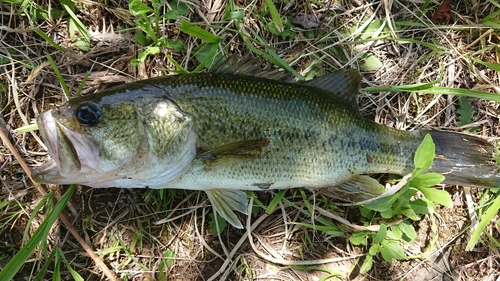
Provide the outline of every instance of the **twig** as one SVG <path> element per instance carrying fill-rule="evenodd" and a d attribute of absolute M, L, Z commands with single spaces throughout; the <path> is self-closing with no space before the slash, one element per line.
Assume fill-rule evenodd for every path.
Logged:
<path fill-rule="evenodd" d="M 68 230 L 92 259 L 98 267 L 99 267 L 109 280 L 116 281 L 118 280 L 114 274 L 106 265 L 100 258 L 95 255 L 94 251 L 79 234 L 72 224 L 63 213 L 59 214 L 59 219 L 61 220 Z M 23 169 L 31 181 L 36 187 L 43 196 L 48 195 L 45 189 L 31 177 L 31 171 L 30 169 L 16 149 L 12 144 L 5 133 L 0 129 L 0 138 L 12 153 Z M 0 112 L 0 118 L 4 119 L 3 117 Z"/>

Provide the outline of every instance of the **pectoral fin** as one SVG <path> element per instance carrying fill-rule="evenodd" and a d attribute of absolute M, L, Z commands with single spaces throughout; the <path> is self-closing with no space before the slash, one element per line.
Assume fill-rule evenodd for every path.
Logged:
<path fill-rule="evenodd" d="M 199 153 L 197 157 L 203 160 L 205 164 L 205 168 L 208 169 L 215 165 L 230 165 L 242 160 L 250 158 L 258 157 L 262 154 L 262 149 L 269 145 L 270 142 L 269 139 L 263 138 L 257 139 L 245 140 L 222 145 L 222 146 L 206 150 Z"/>
<path fill-rule="evenodd" d="M 223 218 L 235 227 L 241 229 L 244 227 L 239 220 L 238 216 L 232 211 L 235 210 L 244 214 L 248 215 L 247 209 L 248 205 L 248 201 L 245 192 L 238 190 L 216 189 L 210 189 L 212 190 L 205 191 L 210 201 L 215 208 L 215 209 L 221 216 Z"/>

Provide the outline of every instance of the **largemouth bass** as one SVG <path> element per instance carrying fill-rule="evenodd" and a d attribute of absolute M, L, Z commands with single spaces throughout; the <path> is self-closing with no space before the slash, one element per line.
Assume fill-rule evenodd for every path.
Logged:
<path fill-rule="evenodd" d="M 233 210 L 247 214 L 247 199 L 243 190 L 287 189 L 299 187 L 324 188 L 362 200 L 379 195 L 383 192 L 379 183 L 366 175 L 376 173 L 406 174 L 412 171 L 414 153 L 426 134 L 430 133 L 436 145 L 436 158 L 430 170 L 446 175 L 445 183 L 481 187 L 500 187 L 500 176 L 491 162 L 493 146 L 484 140 L 473 136 L 448 132 L 418 131 L 409 132 L 394 130 L 365 119 L 359 115 L 355 100 L 361 78 L 357 70 L 343 69 L 303 83 L 282 82 L 264 78 L 265 74 L 254 76 L 230 73 L 226 71 L 161 77 L 124 85 L 99 93 L 72 99 L 62 106 L 54 108 L 40 115 L 36 121 L 53 160 L 34 170 L 34 178 L 41 182 L 64 184 L 80 184 L 93 187 L 152 188 L 171 188 L 203 190 L 222 217 L 239 229 L 243 226 Z"/>

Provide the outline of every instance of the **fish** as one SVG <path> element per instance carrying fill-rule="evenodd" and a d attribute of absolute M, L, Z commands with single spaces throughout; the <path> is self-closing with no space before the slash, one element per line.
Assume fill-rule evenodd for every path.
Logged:
<path fill-rule="evenodd" d="M 126 84 L 96 93 L 74 98 L 37 116 L 37 124 L 51 160 L 33 170 L 33 178 L 39 182 L 59 184 L 79 184 L 96 188 L 143 188 L 160 189 L 167 188 L 205 191 L 211 203 L 219 214 L 236 228 L 243 227 L 236 212 L 248 215 L 248 201 L 245 190 L 256 191 L 298 188 L 325 189 L 342 198 L 355 201 L 376 197 L 384 192 L 382 185 L 369 175 L 383 173 L 405 175 L 414 169 L 413 156 L 426 135 L 431 134 L 436 147 L 436 156 L 429 171 L 444 174 L 446 184 L 488 188 L 500 186 L 500 175 L 492 160 L 493 145 L 486 140 L 475 136 L 453 132 L 418 130 L 410 131 L 396 130 L 376 123 L 361 116 L 356 101 L 361 79 L 360 73 L 354 69 L 340 69 L 305 82 L 294 82 L 275 71 L 267 72 L 254 67 L 255 63 L 246 61 L 239 63 L 227 62 L 209 72 L 158 77 Z"/>

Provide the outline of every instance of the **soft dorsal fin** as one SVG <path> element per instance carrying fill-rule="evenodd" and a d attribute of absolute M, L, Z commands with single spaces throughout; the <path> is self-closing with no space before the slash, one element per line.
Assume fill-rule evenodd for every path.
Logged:
<path fill-rule="evenodd" d="M 340 69 L 332 73 L 328 73 L 324 75 L 314 79 L 301 83 L 306 86 L 315 87 L 324 90 L 330 93 L 337 98 L 343 99 L 344 100 L 351 104 L 356 105 L 356 98 L 361 80 L 361 76 L 357 69 Z"/>
<path fill-rule="evenodd" d="M 210 70 L 210 72 L 217 73 L 235 74 L 246 75 L 265 78 L 277 81 L 288 82 L 293 82 L 294 76 L 280 68 L 276 68 L 268 70 L 264 70 L 261 66 L 262 62 L 257 59 L 252 57 L 249 55 L 245 55 L 245 56 L 238 58 L 234 56 L 231 56 L 216 63 L 214 65 Z"/>

